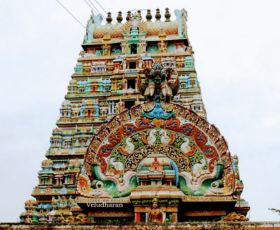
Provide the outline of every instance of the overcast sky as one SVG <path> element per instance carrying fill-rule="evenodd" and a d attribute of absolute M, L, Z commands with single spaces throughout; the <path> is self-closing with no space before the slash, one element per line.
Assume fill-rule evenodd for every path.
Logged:
<path fill-rule="evenodd" d="M 196 67 L 208 116 L 208 120 L 216 125 L 227 139 L 231 153 L 239 155 L 241 176 L 245 186 L 243 197 L 251 204 L 250 219 L 254 221 L 267 220 L 279 220 L 280 216 L 268 210 L 268 208 L 280 208 L 280 182 L 279 178 L 280 162 L 279 140 L 280 122 L 280 78 L 279 74 L 280 34 L 279 28 L 280 16 L 280 0 L 155 0 L 128 1 L 122 0 L 102 0 L 104 8 L 115 15 L 121 9 L 124 13 L 129 9 L 152 9 L 154 14 L 156 7 L 164 8 L 168 6 L 171 10 L 185 8 L 188 12 L 188 30 L 191 43 L 195 52 Z M 53 0 L 0 0 L 0 82 L 1 86 L 0 95 L 1 102 L 0 111 L 0 222 L 17 221 L 20 214 L 24 209 L 24 200 L 29 199 L 33 188 L 37 183 L 37 174 L 49 144 L 51 132 L 59 115 L 59 109 L 67 90 L 67 86 L 79 53 L 84 34 L 84 28 L 77 23 Z M 91 11 L 83 0 L 61 0 L 77 17 L 85 25 Z"/>

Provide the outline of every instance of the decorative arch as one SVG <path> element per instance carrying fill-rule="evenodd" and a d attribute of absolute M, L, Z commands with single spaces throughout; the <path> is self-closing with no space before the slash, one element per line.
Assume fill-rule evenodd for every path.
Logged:
<path fill-rule="evenodd" d="M 140 162 L 146 157 L 152 154 L 159 153 L 164 155 L 171 160 L 177 165 L 179 172 L 179 180 L 178 187 L 185 195 L 202 196 L 200 195 L 221 196 L 221 195 L 228 196 L 234 194 L 236 186 L 236 176 L 226 141 L 217 128 L 198 115 L 194 112 L 179 105 L 170 103 L 158 102 L 150 102 L 150 103 L 134 106 L 130 110 L 126 110 L 112 118 L 107 124 L 102 126 L 93 138 L 85 156 L 84 167 L 84 172 L 80 176 L 83 180 L 87 180 L 87 184 L 94 181 L 101 181 L 104 185 L 104 193 L 113 197 L 123 197 L 128 195 L 132 189 L 138 186 L 136 175 L 137 168 Z M 83 188 L 78 185 L 81 191 L 88 191 L 87 195 L 94 194 L 94 188 Z M 106 189 L 107 184 L 111 185 L 110 189 Z"/>
<path fill-rule="evenodd" d="M 134 20 L 134 24 L 138 24 L 137 25 L 139 33 L 147 33 L 147 26 L 145 22 L 135 19 Z M 121 28 L 123 34 L 126 33 L 124 34 L 129 34 L 131 29 L 133 25 L 131 24 L 133 24 L 131 20 L 129 21 L 124 24 L 123 23 L 122 30 Z"/>

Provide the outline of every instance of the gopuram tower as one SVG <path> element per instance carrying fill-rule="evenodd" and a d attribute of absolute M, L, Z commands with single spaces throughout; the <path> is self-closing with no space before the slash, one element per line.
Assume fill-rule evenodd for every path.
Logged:
<path fill-rule="evenodd" d="M 124 19 L 121 11 L 114 22 L 109 12 L 104 23 L 101 15 L 92 15 L 88 22 L 81 52 L 69 84 L 67 93 L 60 109 L 60 116 L 50 138 L 50 146 L 42 163 L 42 167 L 38 174 L 39 183 L 32 192 L 34 199 L 25 202 L 25 211 L 20 215 L 21 223 L 167 223 L 194 221 L 222 221 L 247 220 L 246 215 L 250 207 L 241 197 L 243 186 L 238 169 L 238 158 L 230 154 L 226 140 L 215 126 L 208 122 L 194 63 L 194 57 L 187 30 L 187 13 L 184 9 L 175 11 L 176 20 L 171 20 L 171 15 L 167 7 L 163 16 L 158 8 L 153 16 L 150 10 L 145 11 L 128 12 Z"/>

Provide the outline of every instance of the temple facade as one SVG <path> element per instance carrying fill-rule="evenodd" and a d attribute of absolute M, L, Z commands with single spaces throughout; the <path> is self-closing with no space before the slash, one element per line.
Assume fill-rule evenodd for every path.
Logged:
<path fill-rule="evenodd" d="M 128 12 L 124 20 L 120 11 L 114 23 L 109 12 L 104 23 L 101 15 L 92 15 L 88 22 L 81 51 L 68 86 L 68 91 L 60 109 L 60 116 L 50 138 L 50 145 L 38 176 L 38 183 L 32 192 L 33 200 L 25 201 L 25 210 L 20 216 L 21 222 L 29 224 L 38 223 L 99 223 L 172 223 L 190 221 L 245 221 L 249 206 L 241 197 L 243 186 L 238 169 L 238 158 L 230 154 L 227 143 L 218 128 L 208 122 L 195 67 L 193 50 L 188 36 L 187 23 L 187 13 L 184 9 L 176 11 L 172 21 L 168 7 L 163 14 L 157 9 L 154 16 L 150 10 L 144 11 Z"/>

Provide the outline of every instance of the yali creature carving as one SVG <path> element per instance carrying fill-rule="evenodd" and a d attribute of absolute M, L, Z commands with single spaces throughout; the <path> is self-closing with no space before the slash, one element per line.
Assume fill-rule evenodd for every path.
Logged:
<path fill-rule="evenodd" d="M 172 75 L 176 71 L 172 68 L 163 68 L 162 64 L 158 63 L 155 63 L 151 69 L 147 68 L 143 71 L 146 77 L 145 82 L 143 83 L 139 83 L 139 87 L 141 91 L 142 95 L 146 97 L 148 101 L 160 101 L 160 100 L 168 102 L 170 101 L 171 97 L 177 94 L 179 85 L 178 77 L 175 78 L 177 79 L 172 79 Z"/>

